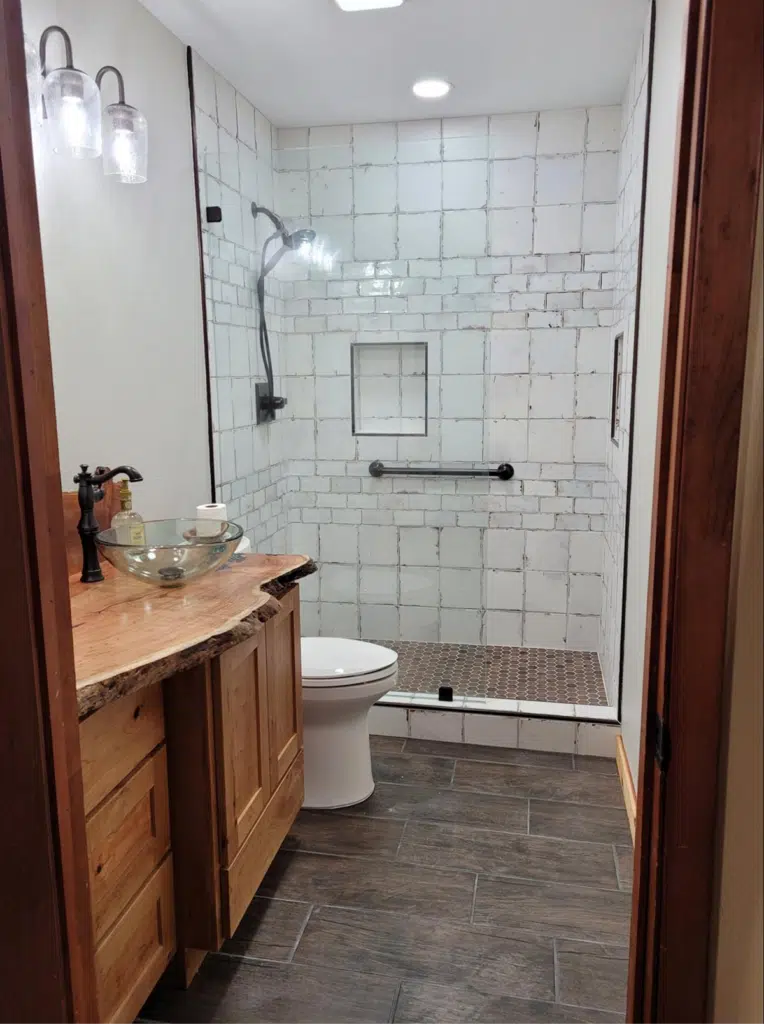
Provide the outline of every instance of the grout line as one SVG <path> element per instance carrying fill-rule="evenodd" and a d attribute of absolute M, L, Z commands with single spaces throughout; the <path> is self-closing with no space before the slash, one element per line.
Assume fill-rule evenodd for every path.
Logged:
<path fill-rule="evenodd" d="M 282 960 L 271 957 L 257 957 L 245 954 L 235 953 L 228 952 L 221 948 L 220 950 L 212 951 L 208 951 L 208 955 L 219 957 L 237 962 L 260 964 L 276 964 L 283 965 L 292 961 L 288 960 Z"/>
<path fill-rule="evenodd" d="M 559 976 L 559 965 L 557 945 L 557 937 L 552 938 L 553 956 L 554 991 L 554 1001 L 555 1003 L 559 1002 L 560 987 Z"/>
<path fill-rule="evenodd" d="M 388 1017 L 388 1022 L 394 1022 L 397 1012 L 398 1005 L 402 990 L 403 981 L 399 981 L 397 985 L 396 993 L 392 1003 L 391 1011 Z"/>
<path fill-rule="evenodd" d="M 410 819 L 407 819 L 403 821 L 403 826 L 393 859 L 396 860 L 398 859 L 405 834 L 407 825 Z"/>
<path fill-rule="evenodd" d="M 297 951 L 297 949 L 313 913 L 316 908 L 316 904 L 311 904 L 304 920 L 299 930 L 293 945 L 289 953 L 287 962 L 292 962 Z"/>
<path fill-rule="evenodd" d="M 530 837 L 531 833 L 530 823 L 531 821 L 531 800 L 532 799 L 528 798 L 527 805 L 527 833 Z"/>
<path fill-rule="evenodd" d="M 475 873 L 475 878 L 472 901 L 470 910 L 469 923 L 474 925 L 474 916 L 476 903 L 479 874 Z"/>
<path fill-rule="evenodd" d="M 612 850 L 615 867 L 615 872 L 619 890 L 623 891 L 622 881 L 620 875 L 618 857 L 615 842 L 612 845 Z"/>

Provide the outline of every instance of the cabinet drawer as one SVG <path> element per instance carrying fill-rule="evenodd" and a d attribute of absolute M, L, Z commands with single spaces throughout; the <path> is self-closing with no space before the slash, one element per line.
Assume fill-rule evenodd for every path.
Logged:
<path fill-rule="evenodd" d="M 99 1021 L 104 1022 L 132 1022 L 143 1004 L 161 976 L 175 951 L 175 927 L 173 901 L 172 858 L 168 856 L 147 882 L 112 929 L 97 948 L 95 958 Z"/>
<path fill-rule="evenodd" d="M 230 937 L 236 929 L 271 863 L 288 832 L 302 805 L 304 793 L 303 753 L 300 751 L 272 796 L 261 816 L 229 867 L 221 870 L 223 894 L 223 925 L 226 937 Z"/>
<path fill-rule="evenodd" d="M 164 722 L 161 683 L 147 687 L 107 705 L 80 724 L 80 739 L 85 808 L 86 815 L 103 800 L 164 738 Z"/>
<path fill-rule="evenodd" d="M 87 823 L 87 829 L 92 911 L 96 943 L 116 920 L 169 850 L 170 840 L 166 752 L 163 746 L 152 756 L 93 813 Z"/>

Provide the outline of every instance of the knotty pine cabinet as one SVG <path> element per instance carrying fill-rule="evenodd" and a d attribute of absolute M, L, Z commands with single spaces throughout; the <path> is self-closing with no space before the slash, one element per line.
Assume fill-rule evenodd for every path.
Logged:
<path fill-rule="evenodd" d="M 189 981 L 206 951 L 216 950 L 233 934 L 303 803 L 303 776 L 299 601 L 297 586 L 280 601 L 281 610 L 253 636 L 203 664 L 113 702 L 82 722 L 80 729 L 87 821 L 92 919 L 96 944 L 95 969 L 100 1021 L 132 1021 L 174 956 L 177 977 Z"/>

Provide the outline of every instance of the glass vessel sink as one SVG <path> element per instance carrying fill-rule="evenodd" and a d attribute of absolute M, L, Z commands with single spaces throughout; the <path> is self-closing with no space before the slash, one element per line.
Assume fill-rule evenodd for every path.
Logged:
<path fill-rule="evenodd" d="M 243 535 L 243 529 L 232 522 L 188 519 L 145 521 L 145 544 L 139 545 L 118 542 L 116 529 L 108 529 L 97 533 L 96 542 L 100 554 L 120 571 L 149 583 L 164 587 L 179 587 L 220 567 L 230 559 Z"/>

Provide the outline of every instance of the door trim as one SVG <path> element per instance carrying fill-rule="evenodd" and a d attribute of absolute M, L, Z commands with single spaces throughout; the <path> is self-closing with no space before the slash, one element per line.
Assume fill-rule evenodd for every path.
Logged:
<path fill-rule="evenodd" d="M 761 175 L 763 92 L 761 77 L 764 19 L 760 0 L 738 0 L 734 3 L 689 0 L 684 92 L 681 104 L 659 411 L 639 787 L 635 877 L 627 1018 L 631 1021 L 702 1021 L 708 1019 L 707 992 L 715 868 L 719 754 L 721 738 L 730 560 L 757 201 Z M 655 731 L 658 715 L 668 727 L 672 750 L 666 771 L 655 760 Z"/>
<path fill-rule="evenodd" d="M 76 689 L 52 373 L 26 79 L 20 0 L 0 0 L 0 478 L 4 487 L 0 511 L 0 534 L 19 539 L 4 550 L 0 611 L 0 714 L 6 739 L 0 746 L 0 799 L 8 841 L 3 844 L 3 869 L 0 873 L 0 901 L 4 914 L 0 980 L 4 1014 L 10 1020 L 97 1020 L 83 792 L 80 761 Z"/>

